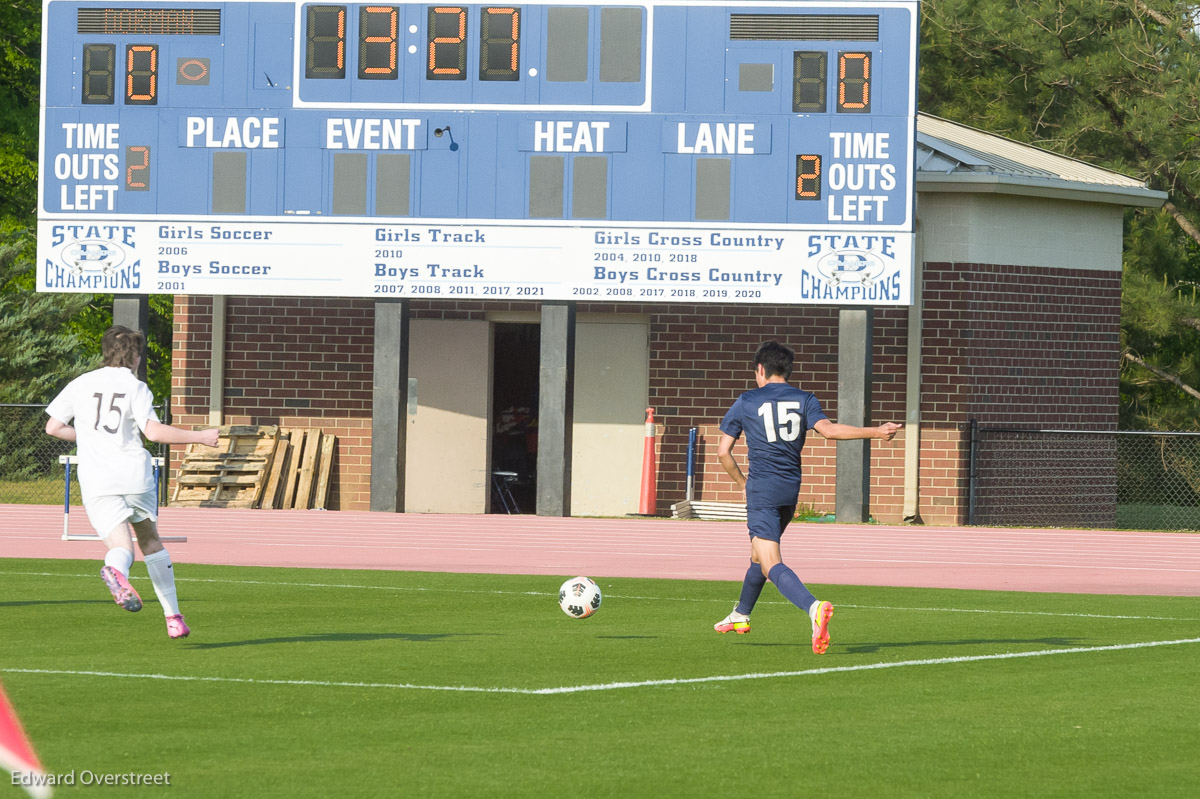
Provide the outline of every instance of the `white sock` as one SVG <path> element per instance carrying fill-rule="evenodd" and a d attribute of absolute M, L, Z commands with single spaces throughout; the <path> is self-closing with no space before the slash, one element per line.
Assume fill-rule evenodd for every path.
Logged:
<path fill-rule="evenodd" d="M 121 547 L 116 547 L 108 550 L 104 560 L 105 565 L 111 567 L 122 574 L 127 580 L 134 558 L 132 550 Z"/>
<path fill-rule="evenodd" d="M 156 594 L 166 616 L 180 614 L 179 610 L 173 571 L 169 554 L 165 549 L 144 557 L 144 561 L 146 565 Z"/>

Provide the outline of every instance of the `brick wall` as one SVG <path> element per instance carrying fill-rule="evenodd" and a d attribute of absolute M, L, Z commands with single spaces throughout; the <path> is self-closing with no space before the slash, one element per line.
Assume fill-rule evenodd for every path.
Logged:
<path fill-rule="evenodd" d="M 329 507 L 333 509 L 367 508 L 369 501 L 370 440 L 373 346 L 373 305 L 369 301 L 349 299 L 228 297 L 226 304 L 226 332 L 224 418 L 226 424 L 273 425 L 296 428 L 319 428 L 338 437 Z M 180 297 L 175 302 L 175 349 L 173 363 L 173 416 L 176 423 L 187 425 L 208 424 L 212 308 L 211 297 Z M 177 468 L 179 452 L 175 452 L 172 465 Z"/>
<path fill-rule="evenodd" d="M 651 322 L 650 401 L 665 429 L 661 440 L 658 494 L 661 512 L 685 496 L 688 429 L 699 427 L 696 498 L 707 501 L 744 502 L 744 497 L 716 460 L 720 420 L 738 394 L 755 387 L 751 361 L 759 343 L 774 338 L 796 349 L 797 355 L 791 382 L 817 395 L 829 417 L 837 420 L 837 310 L 830 308 L 714 305 L 658 308 Z M 903 420 L 905 310 L 889 309 L 875 312 L 874 379 L 870 424 Z M 901 512 L 903 480 L 902 436 L 891 443 L 872 444 L 872 515 L 898 519 Z M 812 433 L 805 448 L 801 502 L 824 513 L 833 511 L 835 491 L 835 445 Z M 733 452 L 745 472 L 745 447 L 739 444 Z"/>
<path fill-rule="evenodd" d="M 992 426 L 1111 430 L 1117 428 L 1120 345 L 1120 272 L 972 264 L 925 264 L 923 363 L 921 514 L 926 522 L 965 523 L 969 475 L 967 426 L 971 418 Z M 1072 457 L 1063 457 L 1064 468 L 1070 469 Z M 1065 494 L 1055 500 L 1060 504 L 1071 500 Z"/>
<path fill-rule="evenodd" d="M 925 523 L 965 522 L 967 482 L 966 424 L 973 415 L 985 424 L 1116 429 L 1119 346 L 1120 275 L 1114 272 L 959 264 L 927 264 L 925 278 L 920 514 Z M 757 344 L 775 337 L 798 350 L 793 382 L 817 394 L 830 418 L 837 419 L 837 309 L 821 307 L 698 305 L 578 304 L 577 312 L 643 314 L 650 319 L 650 402 L 660 423 L 658 491 L 660 513 L 685 496 L 688 429 L 700 428 L 696 499 L 739 502 L 741 496 L 715 459 L 719 420 L 737 395 L 754 386 L 750 362 Z M 369 506 L 369 486 L 373 301 L 366 299 L 229 298 L 227 303 L 226 422 L 321 427 L 339 436 L 331 508 L 364 509 Z M 181 296 L 176 299 L 173 412 L 177 424 L 206 424 L 211 332 L 211 299 Z M 875 311 L 874 378 L 869 424 L 905 420 L 907 309 L 888 308 Z M 902 517 L 903 431 L 892 443 L 872 443 L 871 512 L 879 521 L 896 522 Z M 835 445 L 813 434 L 806 449 L 800 501 L 822 512 L 834 510 Z M 483 319 L 486 312 L 538 310 L 534 303 L 413 302 L 410 307 L 414 318 Z M 745 468 L 743 445 L 735 450 Z"/>

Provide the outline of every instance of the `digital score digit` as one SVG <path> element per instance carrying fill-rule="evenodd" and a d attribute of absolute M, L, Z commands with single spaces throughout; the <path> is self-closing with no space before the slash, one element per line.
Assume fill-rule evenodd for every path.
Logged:
<path fill-rule="evenodd" d="M 838 96 L 837 107 L 839 112 L 862 113 L 870 112 L 871 54 L 864 52 L 842 52 L 838 58 Z"/>
<path fill-rule="evenodd" d="M 306 42 L 305 55 L 306 77 L 312 79 L 341 79 L 345 77 L 346 49 L 346 22 L 347 10 L 345 6 L 327 6 L 309 5 L 307 9 Z"/>
<path fill-rule="evenodd" d="M 398 8 L 390 6 L 364 6 L 360 8 L 359 79 L 396 80 L 398 73 Z"/>
<path fill-rule="evenodd" d="M 519 79 L 520 32 L 521 10 L 514 7 L 485 7 L 480 10 L 480 81 L 515 81 Z"/>
<path fill-rule="evenodd" d="M 813 154 L 804 154 L 796 156 L 796 183 L 795 200 L 821 200 L 821 156 Z"/>
<path fill-rule="evenodd" d="M 143 145 L 126 146 L 125 155 L 125 184 L 124 188 L 128 191 L 148 191 L 150 187 L 150 178 L 151 174 L 150 165 L 150 157 L 151 147 Z"/>
<path fill-rule="evenodd" d="M 794 53 L 793 68 L 793 95 L 792 110 L 796 113 L 825 113 L 827 109 L 827 68 L 828 54 L 823 51 L 798 51 Z"/>
<path fill-rule="evenodd" d="M 116 46 L 112 44 L 99 44 L 93 43 L 83 45 L 82 60 L 82 104 L 113 104 L 115 97 L 116 63 Z"/>
<path fill-rule="evenodd" d="M 467 47 L 466 41 L 467 21 L 467 10 L 462 7 L 439 7 L 433 6 L 428 9 L 427 47 L 428 55 L 426 78 L 430 80 L 465 80 Z"/>
<path fill-rule="evenodd" d="M 153 105 L 157 103 L 158 69 L 158 46 L 150 44 L 128 45 L 126 49 L 126 83 L 125 102 L 129 105 Z"/>

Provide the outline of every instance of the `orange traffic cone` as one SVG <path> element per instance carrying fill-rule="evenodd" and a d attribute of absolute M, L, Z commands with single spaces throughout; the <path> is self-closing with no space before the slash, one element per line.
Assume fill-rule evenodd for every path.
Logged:
<path fill-rule="evenodd" d="M 646 429 L 639 508 L 638 515 L 655 515 L 656 509 L 656 466 L 654 408 L 647 408 Z"/>

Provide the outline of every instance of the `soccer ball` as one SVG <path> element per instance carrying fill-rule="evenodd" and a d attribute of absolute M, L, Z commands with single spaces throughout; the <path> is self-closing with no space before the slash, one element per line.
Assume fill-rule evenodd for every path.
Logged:
<path fill-rule="evenodd" d="M 601 591 L 596 582 L 587 577 L 579 576 L 568 580 L 562 584 L 559 594 L 559 604 L 562 610 L 569 616 L 573 618 L 585 618 L 593 614 L 599 609 L 602 600 Z"/>

